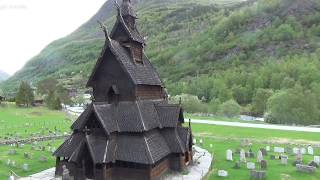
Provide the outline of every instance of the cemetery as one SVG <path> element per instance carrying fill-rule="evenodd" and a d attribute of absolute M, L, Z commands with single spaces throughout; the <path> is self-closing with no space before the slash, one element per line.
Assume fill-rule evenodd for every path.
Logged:
<path fill-rule="evenodd" d="M 51 111 L 44 107 L 22 108 L 17 108 L 15 105 L 6 103 L 6 105 L 0 108 L 0 179 L 6 179 L 11 172 L 12 171 L 20 176 L 26 176 L 53 167 L 56 159 L 51 155 L 63 141 L 64 137 L 69 134 L 71 121 L 67 117 L 65 113 L 60 111 Z"/>
<path fill-rule="evenodd" d="M 307 168 L 312 161 L 319 164 L 320 160 L 320 150 L 318 137 L 318 133 L 310 133 L 302 132 L 269 130 L 249 128 L 240 128 L 220 126 L 211 126 L 196 124 L 192 124 L 192 128 L 195 139 L 195 144 L 206 149 L 213 154 L 213 160 L 210 173 L 207 175 L 207 179 L 234 179 L 234 178 L 246 180 L 252 175 L 259 176 L 265 176 L 269 179 L 279 179 L 287 177 L 304 180 L 316 180 L 320 178 L 320 173 L 319 168 L 315 168 L 315 172 L 305 172 L 308 171 L 314 171 L 314 168 Z M 37 141 L 30 144 L 22 144 L 16 145 L 12 144 L 0 146 L 0 179 L 6 179 L 10 173 L 12 171 L 20 176 L 27 176 L 54 167 L 55 163 L 55 159 L 51 154 L 63 141 L 63 139 L 51 141 Z M 3 138 L 10 129 L 9 123 L 3 120 L 10 119 L 16 121 L 15 125 L 21 128 L 12 128 L 23 137 L 31 137 L 31 134 L 36 135 L 41 134 L 42 126 L 35 122 L 41 122 L 45 119 L 49 130 L 43 130 L 45 135 L 49 135 L 49 131 L 54 131 L 54 126 L 59 127 L 59 133 L 67 132 L 71 122 L 67 121 L 64 113 L 42 109 L 46 112 L 46 116 L 35 117 L 27 114 L 38 111 L 38 108 L 15 110 L 19 113 L 10 113 L 11 108 L 1 109 L 0 119 L 7 124 L 8 130 L 2 130 L 0 133 Z M 301 151 L 303 166 L 299 168 L 293 165 L 299 151 Z M 35 126 L 31 128 L 27 128 L 30 132 L 25 134 L 24 130 L 25 128 L 19 125 L 27 122 Z M 240 154 L 242 154 L 244 160 L 240 161 Z M 11 139 L 18 139 L 13 134 Z M 227 176 L 220 178 L 219 174 Z M 61 124 L 53 122 L 54 119 Z M 248 167 L 253 169 L 249 171 Z M 5 137 L 0 140 L 5 140 Z M 280 152 L 285 151 L 285 153 Z"/>

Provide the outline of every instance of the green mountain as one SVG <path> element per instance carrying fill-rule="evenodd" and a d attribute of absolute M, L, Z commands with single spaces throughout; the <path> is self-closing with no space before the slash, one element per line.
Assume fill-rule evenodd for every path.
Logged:
<path fill-rule="evenodd" d="M 4 81 L 8 79 L 10 75 L 5 72 L 0 70 L 0 82 Z"/>
<path fill-rule="evenodd" d="M 320 60 L 320 0 L 253 0 L 249 1 L 229 0 L 135 0 L 135 7 L 139 16 L 138 24 L 140 31 L 147 39 L 146 53 L 158 70 L 166 85 L 171 95 L 186 93 L 196 95 L 214 109 L 216 103 L 221 103 L 233 98 L 248 111 L 252 113 L 261 114 L 265 112 L 269 96 L 264 95 L 295 89 L 305 98 L 309 93 L 320 98 Z M 21 80 L 36 82 L 47 77 L 55 77 L 67 87 L 73 87 L 83 89 L 104 43 L 104 37 L 96 21 L 100 20 L 105 22 L 110 29 L 113 25 L 115 18 L 115 12 L 112 1 L 108 0 L 94 17 L 70 35 L 54 42 L 47 46 L 43 51 L 28 62 L 25 67 L 0 86 L 5 89 L 14 89 Z M 256 104 L 263 101 L 261 107 Z M 258 100 L 261 94 L 262 100 Z M 316 108 L 320 107 L 317 103 Z"/>
<path fill-rule="evenodd" d="M 67 86 L 83 88 L 86 81 L 96 61 L 104 42 L 104 36 L 98 25 L 97 20 L 104 21 L 108 26 L 110 30 L 115 20 L 115 13 L 114 1 L 108 0 L 101 8 L 91 19 L 80 27 L 74 32 L 66 37 L 55 41 L 50 44 L 37 55 L 28 62 L 25 66 L 2 85 L 3 88 L 11 90 L 15 89 L 21 80 L 36 82 L 47 77 L 53 77 L 57 78 Z M 232 7 L 242 2 L 238 0 L 222 0 L 218 1 L 204 0 L 135 0 L 134 3 L 139 16 L 139 27 L 142 34 L 148 37 L 148 46 L 146 50 L 149 55 L 155 58 L 156 67 L 161 64 L 159 58 L 154 55 L 161 53 L 170 46 L 175 47 L 178 43 L 182 43 L 192 39 L 193 34 L 200 37 L 200 33 L 204 33 L 211 25 L 206 22 L 205 18 L 213 18 L 219 13 L 219 9 L 225 6 Z M 161 71 L 166 68 L 161 68 Z"/>

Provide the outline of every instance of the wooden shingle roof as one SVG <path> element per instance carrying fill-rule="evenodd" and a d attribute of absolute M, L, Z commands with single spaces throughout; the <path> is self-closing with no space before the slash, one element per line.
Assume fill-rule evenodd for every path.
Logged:
<path fill-rule="evenodd" d="M 72 130 L 78 130 L 83 129 L 86 123 L 89 119 L 89 115 L 93 113 L 101 123 L 103 127 L 107 134 L 110 134 L 114 132 L 142 132 L 154 129 L 155 128 L 176 127 L 179 122 L 183 122 L 183 117 L 181 117 L 182 110 L 179 105 L 170 105 L 153 101 L 123 101 L 116 104 L 98 103 L 94 103 L 76 120 L 72 126 Z"/>
<path fill-rule="evenodd" d="M 185 144 L 176 128 L 169 128 L 160 130 L 156 129 L 148 132 L 131 134 L 123 133 L 125 134 L 117 134 L 109 136 L 109 138 L 103 136 L 89 135 L 85 135 L 81 133 L 73 134 L 70 138 L 81 137 L 78 142 L 76 147 L 75 144 L 65 143 L 58 148 L 58 150 L 53 154 L 58 157 L 64 157 L 71 158 L 68 160 L 76 163 L 81 155 L 81 149 L 87 146 L 95 164 L 108 163 L 119 161 L 132 162 L 142 164 L 154 164 L 171 153 L 185 153 L 187 150 L 187 144 Z"/>
<path fill-rule="evenodd" d="M 101 54 L 91 75 L 87 84 L 87 86 L 92 86 L 95 75 L 102 61 L 107 60 L 107 59 L 102 58 L 104 57 L 104 53 L 109 52 L 110 52 L 114 55 L 116 59 L 120 64 L 123 69 L 128 75 L 132 80 L 134 84 L 139 85 L 150 85 L 163 86 L 163 84 L 157 72 L 148 59 L 143 52 L 142 64 L 136 63 L 132 60 L 129 50 L 122 46 L 119 42 L 112 40 L 106 42 L 105 48 L 103 48 L 103 52 Z M 110 49 L 110 51 L 106 50 Z"/>

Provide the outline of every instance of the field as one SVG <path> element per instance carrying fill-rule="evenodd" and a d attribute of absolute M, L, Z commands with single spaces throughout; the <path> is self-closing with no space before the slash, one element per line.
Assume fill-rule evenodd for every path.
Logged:
<path fill-rule="evenodd" d="M 296 147 L 300 145 L 306 146 L 308 144 L 320 144 L 319 133 L 312 133 L 289 131 L 272 130 L 248 128 L 229 127 L 225 126 L 208 125 L 192 124 L 193 134 L 198 143 L 200 138 L 204 140 L 203 147 L 214 154 L 214 161 L 212 170 L 207 177 L 208 180 L 217 179 L 230 179 L 245 180 L 249 179 L 249 172 L 243 163 L 240 169 L 233 169 L 235 162 L 239 157 L 235 154 L 233 162 L 226 161 L 226 149 L 234 150 L 239 148 L 244 140 L 253 144 L 252 146 L 240 147 L 247 150 L 252 149 L 256 155 L 258 149 L 270 145 L 272 150 L 274 146 L 285 147 Z M 71 122 L 66 116 L 64 112 L 49 110 L 43 107 L 29 108 L 18 108 L 13 105 L 8 105 L 0 108 L 0 137 L 0 141 L 9 140 L 15 138 L 26 138 L 47 135 L 52 135 L 52 133 L 61 134 L 68 132 Z M 0 179 L 6 179 L 11 171 L 21 176 L 26 176 L 55 166 L 55 161 L 52 152 L 55 149 L 62 143 L 62 140 L 39 142 L 18 147 L 10 146 L 0 146 Z M 320 179 L 320 173 L 319 171 L 313 175 L 298 173 L 291 164 L 295 159 L 294 155 L 289 155 L 289 161 L 287 166 L 281 165 L 279 160 L 270 160 L 269 156 L 274 153 L 269 152 L 267 157 L 265 157 L 268 163 L 267 175 L 270 180 L 286 179 L 295 180 L 313 180 Z M 217 170 L 227 170 L 230 175 L 226 178 L 221 178 L 217 176 Z M 312 160 L 312 155 L 303 155 L 304 164 Z M 23 171 L 22 164 L 28 164 L 28 171 Z M 320 149 L 315 147 L 315 154 L 320 156 Z M 44 157 L 48 157 L 46 163 L 39 160 Z M 30 160 L 24 157 L 25 153 L 29 154 Z M 13 155 L 9 155 L 13 149 L 17 152 Z M 246 160 L 256 162 L 256 158 Z M 41 146 L 45 146 L 45 151 L 41 150 Z M 257 162 L 255 167 L 259 167 Z M 213 145 L 212 149 L 209 144 Z M 11 162 L 14 161 L 14 166 Z"/>
<path fill-rule="evenodd" d="M 66 116 L 65 112 L 55 111 L 51 111 L 44 107 L 26 108 L 18 108 L 12 104 L 8 104 L 5 106 L 0 106 L 0 141 L 6 141 L 16 139 L 21 139 L 53 135 L 61 135 L 70 131 L 71 121 Z M 26 176 L 54 166 L 55 162 L 52 152 L 62 143 L 62 140 L 55 140 L 57 141 L 36 142 L 19 147 L 4 145 L 0 146 L 0 179 L 6 179 L 11 171 L 20 176 Z M 48 162 L 40 162 L 40 157 L 46 157 Z M 22 167 L 24 164 L 28 164 L 28 170 L 24 171 Z M 17 152 L 10 156 L 8 152 L 13 150 Z M 30 159 L 24 157 L 25 152 L 29 155 Z M 43 152 L 40 148 L 45 145 L 45 149 Z"/>
<path fill-rule="evenodd" d="M 249 170 L 247 170 L 245 164 L 241 164 L 241 169 L 232 169 L 235 163 L 240 157 L 234 154 L 234 161 L 232 162 L 226 161 L 226 150 L 230 148 L 233 152 L 238 148 L 242 148 L 247 151 L 251 148 L 256 155 L 260 148 L 265 148 L 267 145 L 271 146 L 271 152 L 274 146 L 283 147 L 296 147 L 308 144 L 320 144 L 319 133 L 312 133 L 288 131 L 269 130 L 249 128 L 242 128 L 219 126 L 209 126 L 193 124 L 192 127 L 195 138 L 199 141 L 200 137 L 204 142 L 203 147 L 214 154 L 214 161 L 212 170 L 208 176 L 208 180 L 216 179 L 245 180 L 249 179 Z M 320 174 L 319 169 L 316 174 L 309 175 L 311 174 L 300 173 L 296 171 L 295 167 L 291 165 L 295 159 L 295 155 L 289 155 L 288 165 L 286 166 L 280 164 L 280 160 L 270 160 L 269 155 L 277 155 L 274 153 L 268 152 L 268 156 L 264 158 L 268 161 L 267 179 L 276 180 L 286 179 L 295 180 L 313 180 L 320 179 Z M 226 178 L 221 178 L 217 176 L 217 170 L 227 170 L 230 175 Z M 303 161 L 305 164 L 309 163 L 314 157 L 310 155 L 303 155 Z M 245 147 L 241 147 L 241 143 L 245 139 L 253 144 L 251 146 Z M 320 148 L 315 148 L 315 155 L 320 155 Z M 256 162 L 256 158 L 247 158 L 247 161 Z M 259 169 L 258 162 L 255 166 Z M 213 148 L 210 148 L 210 144 L 212 144 Z"/>

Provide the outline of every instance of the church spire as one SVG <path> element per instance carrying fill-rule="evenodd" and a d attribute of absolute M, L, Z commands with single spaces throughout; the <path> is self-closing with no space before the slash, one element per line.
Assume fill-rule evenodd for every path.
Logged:
<path fill-rule="evenodd" d="M 137 15 L 134 10 L 131 3 L 131 0 L 123 0 L 121 7 L 121 14 L 123 17 L 130 16 L 136 19 L 137 17 Z"/>

